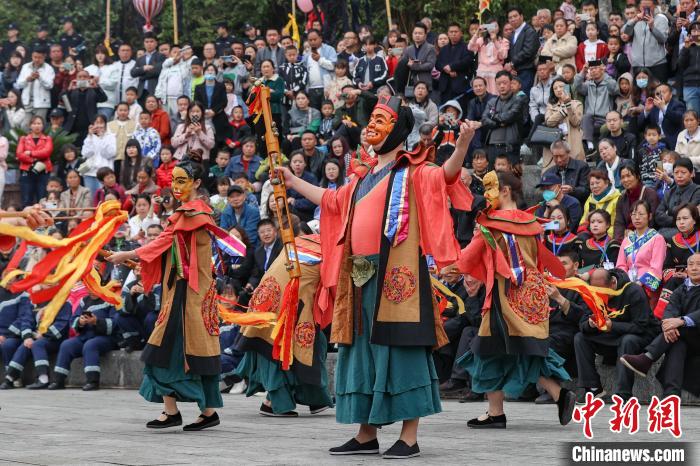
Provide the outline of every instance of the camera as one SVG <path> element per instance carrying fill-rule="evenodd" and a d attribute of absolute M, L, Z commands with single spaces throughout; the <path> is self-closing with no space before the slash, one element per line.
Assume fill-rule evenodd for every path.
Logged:
<path fill-rule="evenodd" d="M 80 53 L 86 50 L 87 48 L 85 44 L 83 43 L 82 43 L 78 45 L 73 49 L 78 53 Z"/>
<path fill-rule="evenodd" d="M 232 59 L 234 58 L 233 55 L 226 55 L 220 57 L 223 62 L 226 63 L 231 63 L 235 60 Z"/>
<path fill-rule="evenodd" d="M 89 81 L 85 80 L 77 80 L 76 83 L 77 87 L 81 89 L 84 89 L 88 87 L 89 85 Z"/>
<path fill-rule="evenodd" d="M 35 161 L 31 166 L 29 170 L 30 174 L 38 175 L 46 172 L 46 165 L 44 162 L 40 161 Z"/>

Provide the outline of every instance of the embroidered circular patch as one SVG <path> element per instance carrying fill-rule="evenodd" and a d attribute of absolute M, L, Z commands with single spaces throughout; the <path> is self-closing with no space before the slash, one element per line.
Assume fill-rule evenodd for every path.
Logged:
<path fill-rule="evenodd" d="M 315 325 L 311 322 L 300 322 L 296 325 L 295 332 L 295 339 L 298 344 L 303 348 L 307 348 L 312 346 L 314 342 L 315 334 Z"/>
<path fill-rule="evenodd" d="M 511 283 L 507 296 L 507 300 L 512 310 L 527 323 L 534 324 L 538 324 L 549 319 L 549 300 L 545 285 L 545 281 L 542 273 L 535 269 L 527 269 L 525 272 L 525 279 L 523 283 L 520 287 L 516 286 Z"/>
<path fill-rule="evenodd" d="M 249 307 L 255 311 L 264 312 L 278 312 L 281 298 L 281 289 L 279 284 L 275 278 L 271 276 L 267 276 L 258 286 L 255 290 L 249 302 Z"/>
<path fill-rule="evenodd" d="M 393 303 L 398 304 L 404 301 L 410 297 L 415 293 L 417 280 L 414 274 L 405 266 L 396 266 L 386 273 L 383 288 L 383 292 L 386 298 Z"/>

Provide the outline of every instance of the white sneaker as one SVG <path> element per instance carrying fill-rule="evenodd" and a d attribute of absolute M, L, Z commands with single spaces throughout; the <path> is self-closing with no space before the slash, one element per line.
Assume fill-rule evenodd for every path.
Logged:
<path fill-rule="evenodd" d="M 265 397 L 267 396 L 267 392 L 265 391 L 266 392 L 261 392 L 255 393 L 255 396 L 261 397 Z"/>
<path fill-rule="evenodd" d="M 239 382 L 235 384 L 234 384 L 230 392 L 230 394 L 242 394 L 246 391 L 247 387 L 247 384 L 245 380 L 243 380 Z"/>
<path fill-rule="evenodd" d="M 13 383 L 14 388 L 23 388 L 24 386 L 22 381 L 20 377 L 19 379 L 14 380 Z"/>

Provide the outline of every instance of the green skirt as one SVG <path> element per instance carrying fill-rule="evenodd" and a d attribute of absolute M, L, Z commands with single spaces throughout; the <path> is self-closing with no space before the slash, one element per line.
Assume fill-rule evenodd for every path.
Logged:
<path fill-rule="evenodd" d="M 223 407 L 223 401 L 219 389 L 219 375 L 198 375 L 184 372 L 184 344 L 182 332 L 182 325 L 178 324 L 174 327 L 177 328 L 173 350 L 171 354 L 168 367 L 164 368 L 146 364 L 144 370 L 144 377 L 139 392 L 147 401 L 161 403 L 163 402 L 163 396 L 175 397 L 178 402 L 196 402 L 201 412 L 208 408 L 218 408 Z M 170 318 L 180 318 L 179 313 L 173 312 Z"/>
<path fill-rule="evenodd" d="M 325 352 L 319 356 L 322 358 L 321 385 L 317 386 L 300 382 L 292 370 L 285 371 L 281 369 L 279 362 L 273 361 L 254 351 L 247 351 L 234 373 L 248 381 L 247 396 L 251 396 L 257 393 L 267 391 L 267 397 L 271 403 L 272 411 L 277 414 L 285 413 L 294 410 L 297 404 L 309 406 L 326 406 L 333 407 L 333 403 L 328 390 L 328 376 L 325 367 L 326 356 Z M 323 332 L 318 332 L 316 336 L 322 340 L 322 347 L 326 349 L 326 338 Z"/>
<path fill-rule="evenodd" d="M 469 351 L 456 362 L 471 374 L 471 390 L 476 393 L 485 393 L 497 391 L 503 391 L 510 397 L 518 398 L 528 385 L 537 383 L 540 377 L 551 378 L 562 380 L 569 380 L 570 376 L 564 368 L 565 360 L 550 348 L 546 357 L 520 354 L 507 354 L 488 356 L 479 356 Z"/>
<path fill-rule="evenodd" d="M 349 424 L 370 424 L 380 426 L 400 421 L 414 419 L 441 412 L 438 379 L 431 353 L 431 348 L 404 346 L 400 347 L 379 345 L 370 343 L 370 335 L 375 309 L 377 278 L 376 273 L 362 288 L 362 327 L 365 331 L 360 335 L 356 334 L 352 345 L 340 345 L 335 375 L 336 399 L 336 418 L 338 422 Z M 378 263 L 378 255 L 365 257 L 377 267 Z"/>

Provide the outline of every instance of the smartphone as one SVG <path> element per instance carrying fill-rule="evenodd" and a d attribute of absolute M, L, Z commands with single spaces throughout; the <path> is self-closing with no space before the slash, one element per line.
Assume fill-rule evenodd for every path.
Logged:
<path fill-rule="evenodd" d="M 195 124 L 200 122 L 200 117 L 198 116 L 192 116 L 191 121 L 191 122 Z"/>
<path fill-rule="evenodd" d="M 233 56 L 231 55 L 226 55 L 219 58 L 221 58 L 223 62 L 228 63 L 233 62 Z"/>
<path fill-rule="evenodd" d="M 645 7 L 644 10 L 644 15 L 647 16 L 651 16 L 651 11 L 649 7 Z"/>
<path fill-rule="evenodd" d="M 687 17 L 687 13 L 685 11 L 681 11 L 679 15 L 681 17 L 679 18 L 686 19 Z"/>
<path fill-rule="evenodd" d="M 656 164 L 657 171 L 658 170 L 663 172 L 664 170 L 663 166 L 663 162 L 662 160 L 658 160 Z"/>
<path fill-rule="evenodd" d="M 673 268 L 678 272 L 682 272 L 686 270 L 686 266 L 684 265 L 677 265 Z"/>
<path fill-rule="evenodd" d="M 579 14 L 578 17 L 580 20 L 586 22 L 590 20 L 590 15 L 586 13 L 581 13 L 583 14 Z"/>
<path fill-rule="evenodd" d="M 545 224 L 544 226 L 544 230 L 552 230 L 556 231 L 559 230 L 560 226 L 560 222 L 555 220 L 556 221 L 551 221 Z"/>
<path fill-rule="evenodd" d="M 252 57 L 251 55 L 247 54 L 243 56 L 243 60 L 246 61 L 251 61 Z"/>
<path fill-rule="evenodd" d="M 485 30 L 489 32 L 491 32 L 495 30 L 497 26 L 496 24 L 492 23 L 488 23 L 484 25 Z"/>

